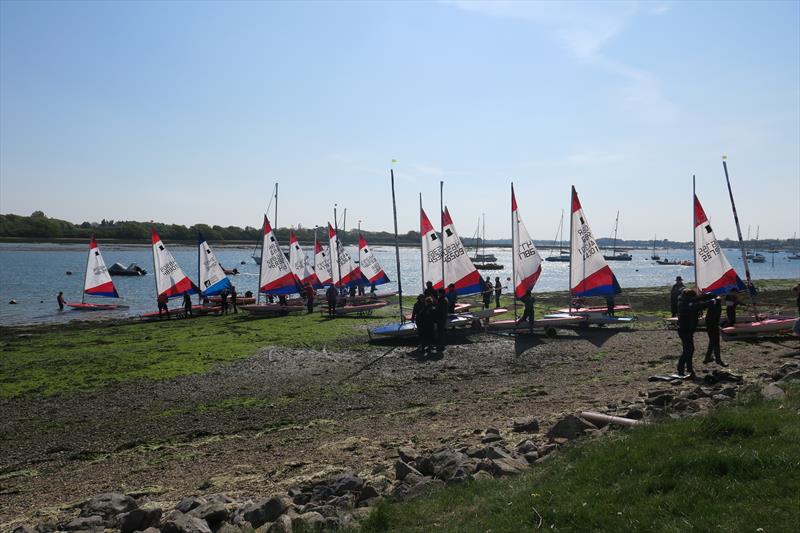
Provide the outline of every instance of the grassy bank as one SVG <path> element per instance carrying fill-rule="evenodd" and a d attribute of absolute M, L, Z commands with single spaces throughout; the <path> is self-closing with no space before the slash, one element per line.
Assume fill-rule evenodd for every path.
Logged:
<path fill-rule="evenodd" d="M 644 427 L 576 445 L 529 473 L 516 478 L 480 481 L 445 489 L 406 503 L 381 503 L 365 522 L 364 532 L 407 531 L 479 532 L 530 531 L 538 528 L 565 531 L 794 531 L 800 518 L 800 388 L 794 386 L 783 402 L 770 402 L 751 396 L 732 407 L 716 410 L 705 416 Z"/>
<path fill-rule="evenodd" d="M 260 349 L 271 346 L 359 350 L 367 346 L 368 336 L 365 328 L 397 320 L 397 305 L 377 311 L 371 318 L 344 318 L 329 320 L 318 315 L 293 315 L 269 319 L 248 319 L 244 314 L 146 323 L 134 320 L 108 323 L 76 323 L 30 327 L 0 328 L 0 398 L 32 394 L 48 395 L 93 389 L 135 379 L 168 379 L 183 375 L 207 372 L 214 366 L 250 356 Z M 641 288 L 628 290 L 616 301 L 630 304 L 637 316 L 655 318 L 668 316 L 668 288 Z M 791 307 L 791 288 L 796 280 L 768 280 L 759 283 L 763 305 Z M 537 294 L 536 315 L 541 316 L 566 305 L 568 296 L 564 291 Z M 644 320 L 635 326 L 641 328 L 663 327 L 660 321 Z M 414 296 L 403 298 L 409 313 Z M 504 296 L 502 305 L 510 305 L 512 301 Z"/>

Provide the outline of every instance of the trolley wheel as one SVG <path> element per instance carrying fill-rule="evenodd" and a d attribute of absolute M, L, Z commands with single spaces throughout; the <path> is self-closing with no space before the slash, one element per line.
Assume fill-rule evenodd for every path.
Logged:
<path fill-rule="evenodd" d="M 551 327 L 547 327 L 545 330 L 545 335 L 550 338 L 554 338 L 556 336 L 557 332 L 555 328 Z"/>

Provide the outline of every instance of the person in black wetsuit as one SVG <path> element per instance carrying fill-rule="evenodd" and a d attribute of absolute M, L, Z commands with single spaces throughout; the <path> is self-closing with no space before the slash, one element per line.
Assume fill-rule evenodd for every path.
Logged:
<path fill-rule="evenodd" d="M 524 304 L 524 311 L 522 317 L 517 322 L 517 326 L 527 321 L 529 324 L 529 332 L 532 332 L 534 321 L 534 306 L 535 298 L 529 288 L 523 296 L 518 299 Z"/>
<path fill-rule="evenodd" d="M 436 340 L 437 350 L 440 354 L 444 352 L 446 341 L 446 333 L 447 321 L 449 316 L 448 307 L 448 303 L 444 289 L 439 289 L 435 308 L 436 312 Z"/>
<path fill-rule="evenodd" d="M 183 300 L 184 312 L 185 318 L 192 316 L 192 305 L 191 298 L 188 292 L 183 294 Z"/>
<path fill-rule="evenodd" d="M 677 370 L 678 375 L 685 376 L 684 370 L 688 371 L 690 377 L 694 376 L 693 366 L 694 342 L 693 336 L 697 328 L 698 323 L 699 313 L 709 305 L 708 300 L 716 297 L 712 295 L 701 296 L 699 299 L 693 289 L 684 289 L 678 303 L 678 333 L 682 343 L 682 352 L 678 361 Z"/>
<path fill-rule="evenodd" d="M 725 367 L 729 366 L 721 360 L 720 333 L 720 321 L 722 309 L 720 298 L 716 298 L 710 302 L 706 312 L 705 323 L 709 340 L 705 358 L 703 362 L 707 364 L 714 361 L 719 365 Z"/>
<path fill-rule="evenodd" d="M 738 290 L 732 287 L 728 293 L 725 297 L 726 317 L 728 326 L 734 326 L 736 323 L 736 308 L 739 304 L 738 299 Z"/>
<path fill-rule="evenodd" d="M 502 291 L 502 285 L 499 275 L 495 279 L 494 291 L 495 303 L 495 307 L 498 308 L 500 307 L 500 303 Z"/>
<path fill-rule="evenodd" d="M 426 297 L 422 315 L 422 320 L 423 342 L 425 345 L 425 351 L 429 353 L 434 344 L 434 340 L 436 319 L 436 307 L 435 298 L 431 297 Z"/>
<path fill-rule="evenodd" d="M 455 313 L 455 307 L 458 299 L 456 291 L 455 285 L 451 283 L 448 286 L 446 295 L 448 303 L 448 313 Z"/>
<path fill-rule="evenodd" d="M 425 302 L 425 296 L 420 293 L 412 309 L 411 320 L 416 326 L 419 344 L 417 350 L 422 352 L 427 348 L 426 339 L 424 335 L 424 324 Z"/>
<path fill-rule="evenodd" d="M 490 305 L 493 291 L 493 285 L 489 276 L 487 276 L 484 282 L 484 286 L 482 292 L 483 303 L 484 309 L 488 309 Z"/>
<path fill-rule="evenodd" d="M 670 300 L 671 316 L 676 317 L 678 313 L 678 301 L 685 287 L 682 280 L 682 276 L 677 276 L 675 284 L 671 287 L 670 294 Z"/>
<path fill-rule="evenodd" d="M 431 281 L 427 281 L 425 289 L 423 293 L 424 297 L 432 297 L 432 298 L 436 296 L 436 291 L 433 287 L 433 283 Z"/>
<path fill-rule="evenodd" d="M 334 285 L 330 285 L 326 291 L 326 298 L 328 306 L 328 318 L 336 318 L 336 307 L 338 295 L 338 291 Z"/>

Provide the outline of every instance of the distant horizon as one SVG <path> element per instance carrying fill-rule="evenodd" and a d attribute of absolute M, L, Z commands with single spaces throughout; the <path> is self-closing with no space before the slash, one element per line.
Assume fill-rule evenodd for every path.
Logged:
<path fill-rule="evenodd" d="M 399 228 L 417 227 L 419 193 L 430 216 L 439 208 L 439 181 L 444 180 L 444 198 L 462 235 L 470 235 L 484 212 L 487 238 L 504 238 L 508 234 L 511 181 L 515 184 L 521 217 L 534 235 L 555 235 L 562 210 L 568 208 L 570 186 L 575 184 L 595 236 L 609 236 L 619 211 L 619 238 L 646 240 L 658 235 L 677 241 L 692 239 L 692 175 L 697 175 L 697 193 L 718 235 L 736 235 L 720 157 L 726 154 L 742 230 L 785 239 L 800 228 L 800 2 L 549 1 L 311 2 L 184 1 L 114 2 L 4 0 L 0 5 L 0 212 L 29 213 L 39 209 L 58 219 L 161 220 L 186 225 L 200 219 L 217 226 L 256 226 L 270 201 L 274 182 L 280 182 L 279 222 L 286 226 L 332 220 L 334 204 L 348 209 L 348 223 L 393 228 L 389 170 L 394 168 Z"/>

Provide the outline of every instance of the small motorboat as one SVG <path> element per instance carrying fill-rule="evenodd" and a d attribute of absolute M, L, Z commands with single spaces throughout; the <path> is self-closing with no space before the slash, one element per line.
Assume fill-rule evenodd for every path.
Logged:
<path fill-rule="evenodd" d="M 130 265 L 126 267 L 120 263 L 116 262 L 108 268 L 108 273 L 113 276 L 143 276 L 147 274 L 146 270 L 145 270 L 140 267 L 135 263 L 131 263 Z"/>

